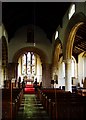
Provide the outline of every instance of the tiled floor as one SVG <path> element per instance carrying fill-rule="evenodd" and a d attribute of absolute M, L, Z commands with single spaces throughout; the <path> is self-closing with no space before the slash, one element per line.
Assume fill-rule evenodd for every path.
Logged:
<path fill-rule="evenodd" d="M 18 116 L 17 116 L 16 120 L 50 120 L 50 119 L 47 113 L 44 109 L 42 105 L 39 100 L 37 100 L 35 95 L 33 94 L 24 94 L 24 99 L 23 97 L 22 102 L 18 112 Z"/>

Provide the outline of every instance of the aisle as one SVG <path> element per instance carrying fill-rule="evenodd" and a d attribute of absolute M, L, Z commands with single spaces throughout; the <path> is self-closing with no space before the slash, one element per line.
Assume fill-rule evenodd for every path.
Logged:
<path fill-rule="evenodd" d="M 22 103 L 19 109 L 18 115 L 16 119 L 17 120 L 50 120 L 50 119 L 43 107 L 39 100 L 37 100 L 35 94 L 24 94 L 24 98 L 22 99 Z"/>

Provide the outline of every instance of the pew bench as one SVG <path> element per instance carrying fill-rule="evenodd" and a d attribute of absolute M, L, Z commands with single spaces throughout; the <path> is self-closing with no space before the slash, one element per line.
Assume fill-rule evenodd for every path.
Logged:
<path fill-rule="evenodd" d="M 12 89 L 12 91 L 9 89 L 2 89 L 2 120 L 12 120 L 10 119 L 15 120 L 15 118 L 17 114 L 19 108 L 23 95 L 23 90 L 21 89 Z"/>
<path fill-rule="evenodd" d="M 81 120 L 86 118 L 85 116 L 86 108 L 85 110 L 86 102 L 86 96 L 82 96 L 76 93 L 67 92 L 62 90 L 63 91 L 59 90 L 46 90 L 48 89 L 44 90 L 42 92 L 42 90 L 38 92 L 39 95 L 38 96 L 42 103 L 44 107 L 45 108 L 52 119 L 53 120 L 65 120 L 63 119 L 70 120 Z"/>

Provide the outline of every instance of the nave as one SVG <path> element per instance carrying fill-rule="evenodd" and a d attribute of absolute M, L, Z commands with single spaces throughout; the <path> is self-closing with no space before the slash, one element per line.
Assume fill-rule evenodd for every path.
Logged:
<path fill-rule="evenodd" d="M 50 118 L 42 105 L 39 100 L 39 98 L 38 100 L 35 94 L 24 94 L 21 105 L 20 106 L 17 117 L 16 116 L 16 120 L 50 120 Z"/>
<path fill-rule="evenodd" d="M 66 8 L 64 7 L 58 7 L 58 2 L 54 4 L 50 4 L 50 6 L 56 7 L 55 12 L 52 11 L 53 14 L 48 17 L 50 12 L 52 7 L 50 7 L 45 2 L 44 7 L 37 3 L 36 5 L 38 10 L 34 13 L 32 8 L 33 8 L 34 3 L 17 4 L 9 4 L 7 3 L 3 4 L 3 20 L 2 18 L 3 23 L 0 27 L 0 50 L 1 48 L 0 57 L 0 91 L 2 95 L 0 95 L 1 99 L 0 98 L 0 102 L 2 105 L 2 116 L 0 113 L 1 120 L 17 120 L 22 119 L 20 120 L 37 119 L 37 120 L 44 119 L 51 119 L 46 115 L 48 114 L 51 118 L 52 116 L 51 120 L 86 120 L 86 61 L 86 2 L 80 3 L 75 2 L 71 4 L 61 20 L 60 21 L 59 26 L 55 24 L 55 19 L 57 21 L 59 17 L 57 12 L 61 13 L 58 11 L 65 11 L 63 10 L 57 10 L 57 8 Z M 27 85 L 28 83 L 33 84 L 37 79 L 38 91 L 36 99 L 35 92 L 33 87 Z M 29 22 L 30 18 L 35 18 L 38 24 L 34 24 L 34 22 Z M 52 22 L 53 27 L 55 25 L 55 31 L 49 28 Z M 48 32 L 51 37 L 49 39 L 47 31 Z M 37 15 L 42 16 L 42 20 Z M 12 36 L 10 37 L 12 31 L 14 31 Z M 45 8 L 46 4 L 48 6 L 46 10 Z M 42 15 L 41 13 L 41 9 L 43 13 Z M 55 14 L 55 17 L 51 16 Z M 52 34 L 48 31 L 52 31 Z M 45 110 L 48 111 L 46 114 Z M 65 5 L 67 3 L 62 3 Z M 44 21 L 48 19 L 49 17 L 48 21 Z M 49 21 L 51 23 L 48 25 Z M 43 14 L 46 16 L 43 17 Z M 46 15 L 44 13 L 48 13 Z M 47 28 L 46 23 L 48 26 Z M 20 25 L 21 22 L 21 27 Z M 37 106 L 42 106 L 40 107 Z"/>

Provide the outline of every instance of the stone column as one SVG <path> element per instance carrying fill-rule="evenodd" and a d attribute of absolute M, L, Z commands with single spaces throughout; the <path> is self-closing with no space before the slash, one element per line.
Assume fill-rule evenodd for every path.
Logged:
<path fill-rule="evenodd" d="M 51 64 L 46 63 L 46 87 L 51 87 Z"/>
<path fill-rule="evenodd" d="M 51 87 L 51 64 L 47 63 L 43 64 L 42 65 L 42 83 L 43 87 L 47 88 L 50 87 Z"/>
<path fill-rule="evenodd" d="M 9 63 L 8 66 L 8 79 L 11 80 L 13 79 L 11 78 L 13 78 L 17 79 L 17 75 L 18 67 L 18 63 Z"/>
<path fill-rule="evenodd" d="M 3 85 L 3 81 L 4 82 L 3 76 L 2 65 L 0 65 L 0 89 Z"/>
<path fill-rule="evenodd" d="M 76 80 L 76 86 L 78 86 L 78 81 L 79 83 L 78 76 L 78 63 L 76 63 L 76 68 L 75 72 Z"/>
<path fill-rule="evenodd" d="M 84 74 L 84 79 L 86 76 L 86 57 L 84 57 L 84 72 L 83 70 Z"/>
<path fill-rule="evenodd" d="M 67 59 L 65 62 L 65 91 L 71 91 L 72 93 L 72 86 L 71 73 L 71 59 Z"/>
<path fill-rule="evenodd" d="M 46 79 L 46 77 L 45 74 L 46 76 L 45 71 L 45 67 L 46 69 L 45 64 L 42 64 L 42 86 L 45 87 Z"/>

